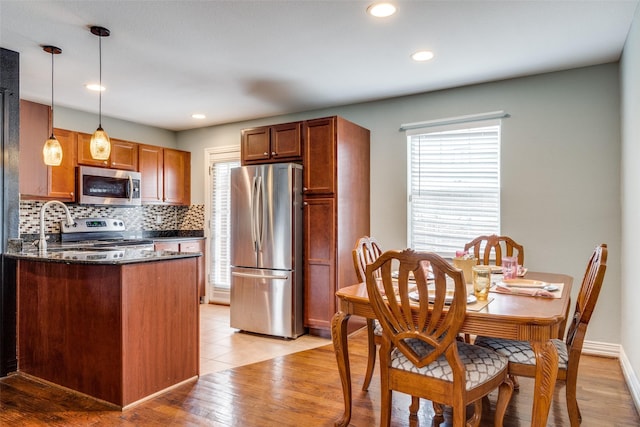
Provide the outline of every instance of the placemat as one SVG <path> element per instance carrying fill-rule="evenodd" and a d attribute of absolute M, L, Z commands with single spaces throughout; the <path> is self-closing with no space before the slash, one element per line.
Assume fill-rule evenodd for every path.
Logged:
<path fill-rule="evenodd" d="M 565 283 L 547 283 L 550 285 L 557 286 L 558 290 L 549 293 L 553 294 L 553 298 L 557 299 L 561 298 L 563 290 L 564 284 Z M 518 288 L 511 288 L 515 291 L 512 295 L 528 297 L 533 297 L 533 295 L 519 294 L 517 292 Z M 495 291 L 496 285 L 493 285 L 490 289 L 490 292 L 500 293 L 504 293 L 502 292 Z M 529 290 L 534 289 L 536 288 L 523 288 L 523 290 Z M 498 283 L 502 284 L 502 282 Z"/>
<path fill-rule="evenodd" d="M 467 311 L 479 311 L 485 308 L 488 304 L 494 300 L 494 298 L 490 297 L 487 300 L 483 301 L 476 301 L 475 303 L 467 305 Z"/>

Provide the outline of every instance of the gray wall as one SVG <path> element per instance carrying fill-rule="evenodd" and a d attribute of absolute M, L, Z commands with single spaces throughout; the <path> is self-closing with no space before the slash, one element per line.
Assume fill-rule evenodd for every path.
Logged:
<path fill-rule="evenodd" d="M 636 242 L 640 241 L 640 84 L 640 72 L 640 8 L 637 8 L 633 25 L 627 39 L 621 63 L 621 78 L 622 106 L 621 118 L 622 140 L 622 227 L 623 231 L 621 256 L 622 262 L 620 311 L 622 327 L 621 334 L 621 343 L 629 364 L 635 373 L 640 373 L 640 345 L 637 328 L 640 323 L 640 311 L 637 306 L 640 299 L 640 288 L 635 257 Z M 636 401 L 640 401 L 640 387 L 637 382 L 630 386 L 636 397 Z"/>
<path fill-rule="evenodd" d="M 135 142 L 173 148 L 177 148 L 177 139 L 176 132 L 139 124 L 128 121 L 102 116 L 102 125 L 104 129 L 110 137 Z M 97 115 L 55 105 L 54 127 L 58 128 L 72 130 L 92 134 L 96 129 L 98 125 L 98 120 Z"/>
<path fill-rule="evenodd" d="M 371 130 L 371 232 L 386 248 L 401 248 L 407 245 L 406 204 L 406 138 L 399 128 L 401 124 L 499 110 L 507 111 L 512 116 L 502 121 L 502 232 L 512 236 L 526 247 L 526 266 L 533 270 L 568 273 L 575 278 L 573 293 L 575 298 L 588 259 L 595 246 L 603 242 L 609 245 L 609 263 L 603 292 L 586 339 L 608 343 L 620 343 L 620 175 L 620 119 L 619 68 L 616 63 L 597 66 L 361 104 L 182 132 L 178 132 L 178 146 L 192 151 L 192 203 L 204 203 L 204 148 L 239 144 L 240 128 L 331 115 L 340 115 Z"/>
<path fill-rule="evenodd" d="M 575 277 L 574 298 L 590 253 L 596 245 L 603 242 L 609 244 L 610 254 L 604 289 L 587 336 L 588 340 L 610 343 L 621 343 L 621 278 L 620 255 L 621 236 L 620 169 L 621 164 L 620 85 L 618 63 L 597 66 L 361 104 L 352 105 L 174 133 L 110 118 L 103 118 L 103 125 L 112 137 L 188 150 L 192 152 L 192 204 L 204 204 L 205 171 L 204 148 L 239 145 L 241 128 L 332 115 L 340 115 L 371 130 L 371 234 L 377 237 L 386 248 L 406 247 L 406 138 L 399 128 L 401 124 L 499 110 L 507 111 L 512 117 L 503 120 L 502 155 L 502 232 L 512 236 L 526 247 L 526 264 L 530 269 L 566 273 Z M 57 107 L 55 121 L 57 127 L 93 132 L 96 122 L 94 115 Z M 640 350 L 625 327 L 626 343 L 637 361 Z M 628 307 L 623 325 L 638 320 L 634 308 Z M 624 212 L 638 212 L 639 193 L 634 188 L 634 204 Z M 638 105 L 627 115 L 638 117 Z M 638 224 L 630 229 L 640 235 Z M 629 74 L 627 85 L 636 84 Z M 639 181 L 631 177 L 630 184 Z"/>

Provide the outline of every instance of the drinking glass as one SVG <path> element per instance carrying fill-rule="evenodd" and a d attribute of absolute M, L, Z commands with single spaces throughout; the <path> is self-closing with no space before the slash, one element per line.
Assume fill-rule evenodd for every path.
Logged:
<path fill-rule="evenodd" d="M 507 256 L 502 258 L 502 271 L 504 279 L 513 279 L 517 277 L 518 269 L 517 256 Z"/>
<path fill-rule="evenodd" d="M 473 279 L 473 283 L 474 293 L 478 301 L 486 301 L 488 297 L 489 290 L 491 286 L 491 267 L 483 265 L 477 265 L 472 267 Z"/>

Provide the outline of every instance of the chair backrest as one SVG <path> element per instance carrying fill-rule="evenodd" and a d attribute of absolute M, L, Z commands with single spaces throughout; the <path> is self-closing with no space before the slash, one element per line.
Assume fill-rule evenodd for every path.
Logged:
<path fill-rule="evenodd" d="M 372 263 L 382 254 L 382 249 L 374 237 L 364 236 L 359 238 L 352 252 L 354 266 L 357 278 L 359 282 L 365 282 L 365 273 L 366 265 Z"/>
<path fill-rule="evenodd" d="M 608 251 L 606 244 L 602 244 L 596 247 L 589 260 L 576 301 L 574 314 L 566 336 L 566 343 L 571 353 L 578 355 L 581 353 L 586 330 L 596 304 L 601 289 L 605 274 Z"/>
<path fill-rule="evenodd" d="M 464 250 L 467 251 L 472 248 L 474 256 L 478 259 L 480 264 L 489 265 L 492 252 L 495 253 L 495 265 L 500 266 L 502 262 L 503 251 L 505 256 L 517 256 L 518 261 L 518 265 L 524 265 L 524 250 L 523 246 L 517 243 L 511 238 L 507 236 L 499 236 L 495 235 L 483 235 L 475 238 L 464 246 Z M 483 254 L 479 253 L 483 247 Z"/>
<path fill-rule="evenodd" d="M 386 251 L 373 263 L 366 266 L 366 280 L 368 296 L 376 316 L 382 327 L 383 333 L 381 352 L 388 352 L 395 346 L 416 366 L 423 367 L 444 354 L 454 372 L 454 376 L 458 378 L 463 368 L 459 360 L 455 340 L 466 314 L 466 287 L 462 273 L 437 254 L 406 249 L 402 251 Z M 393 266 L 399 267 L 397 281 L 393 272 Z M 446 305 L 447 293 L 452 300 L 450 305 Z M 433 275 L 433 280 L 428 280 L 430 271 Z M 416 353 L 416 348 L 422 349 Z"/>

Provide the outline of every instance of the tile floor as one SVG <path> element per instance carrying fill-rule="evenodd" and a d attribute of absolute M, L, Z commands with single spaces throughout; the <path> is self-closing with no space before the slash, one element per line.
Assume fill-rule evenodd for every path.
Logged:
<path fill-rule="evenodd" d="M 332 340 L 314 336 L 304 335 L 294 340 L 287 340 L 278 338 L 254 335 L 242 332 L 229 326 L 229 306 L 213 304 L 200 304 L 200 375 L 206 374 L 257 362 L 292 353 L 330 344 Z"/>

